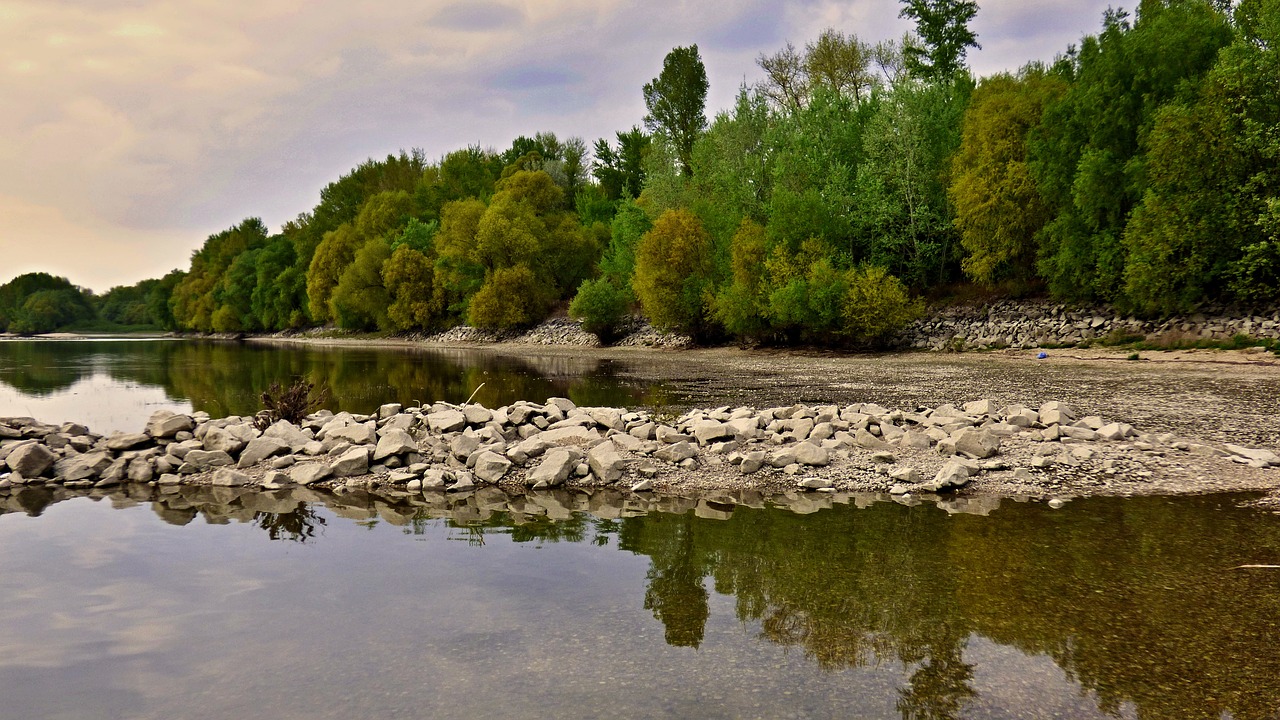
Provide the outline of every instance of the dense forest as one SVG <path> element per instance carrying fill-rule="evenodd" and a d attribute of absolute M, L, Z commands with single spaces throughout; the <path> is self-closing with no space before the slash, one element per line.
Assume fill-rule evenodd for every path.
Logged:
<path fill-rule="evenodd" d="M 467 147 L 430 162 L 420 149 L 367 161 L 324 188 L 317 205 L 273 233 L 256 217 L 207 238 L 185 269 L 96 297 L 48 274 L 25 275 L 0 288 L 0 331 L 37 332 L 88 321 L 209 332 L 261 332 L 329 325 L 361 331 L 434 331 L 460 323 L 501 330 L 529 326 L 564 308 L 606 341 L 636 311 L 657 326 L 706 339 L 863 345 L 880 343 L 923 311 L 920 298 L 971 287 L 1013 295 L 1042 293 L 1067 302 L 1103 302 L 1142 316 L 1169 315 L 1214 302 L 1266 307 L 1280 301 L 1280 0 L 1143 0 L 1133 15 L 1110 9 L 1101 28 L 1054 61 L 974 80 L 964 58 L 979 42 L 969 27 L 979 8 L 972 0 L 902 0 L 901 14 L 916 22 L 916 34 L 874 45 L 836 30 L 757 58 L 765 79 L 740 91 L 733 107 L 706 118 L 707 75 L 696 45 L 672 49 L 655 79 L 641 88 L 648 112 L 639 124 L 593 144 L 547 132 L 518 138 L 504 151 Z"/>

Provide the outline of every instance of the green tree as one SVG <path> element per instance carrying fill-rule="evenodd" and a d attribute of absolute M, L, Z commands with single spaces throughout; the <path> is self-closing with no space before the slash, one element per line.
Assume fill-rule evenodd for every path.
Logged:
<path fill-rule="evenodd" d="M 645 182 L 645 156 L 652 138 L 637 126 L 628 131 L 616 133 L 617 145 L 612 147 L 605 139 L 598 139 L 595 145 L 595 156 L 591 171 L 606 196 L 613 201 L 625 197 L 637 198 L 643 189 Z"/>
<path fill-rule="evenodd" d="M 972 0 L 900 0 L 903 6 L 898 17 L 913 19 L 916 23 L 916 32 L 922 44 L 906 44 L 903 49 L 906 66 L 909 72 L 921 78 L 934 79 L 946 79 L 958 74 L 965 67 L 964 61 L 969 47 L 981 49 L 969 24 L 977 13 L 978 5 Z"/>
<path fill-rule="evenodd" d="M 519 264 L 491 270 L 484 283 L 471 300 L 467 314 L 468 323 L 476 327 L 500 330 L 510 330 L 534 324 L 545 317 L 549 303 L 547 288 L 527 265 Z"/>
<path fill-rule="evenodd" d="M 650 231 L 644 235 L 637 249 L 634 288 L 645 314 L 657 328 L 686 333 L 698 337 L 706 333 L 705 313 L 713 272 L 711 239 L 696 215 L 689 211 L 677 209 L 667 211 L 660 216 Z"/>
<path fill-rule="evenodd" d="M 660 75 L 642 88 L 648 113 L 643 120 L 651 131 L 664 133 L 673 142 L 683 173 L 687 176 L 692 175 L 692 154 L 694 143 L 706 126 L 705 105 L 709 85 L 705 69 L 696 44 L 688 47 L 675 47 L 665 58 Z"/>
<path fill-rule="evenodd" d="M 434 279 L 435 271 L 433 258 L 408 243 L 397 246 L 383 266 L 382 279 L 390 302 L 386 311 L 391 328 L 398 331 L 432 329 L 443 321 L 442 295 L 436 291 Z"/>
<path fill-rule="evenodd" d="M 1008 277 L 1031 279 L 1035 271 L 1035 236 L 1050 218 L 1050 211 L 1040 194 L 1027 161 L 1026 137 L 1040 123 L 1045 107 L 1066 91 L 1066 81 L 1034 65 L 1023 69 L 1016 77 L 1003 73 L 984 78 L 974 93 L 964 115 L 960 148 L 951 161 L 951 183 L 947 190 L 966 255 L 962 264 L 965 273 L 976 282 L 990 284 Z"/>
<path fill-rule="evenodd" d="M 390 329 L 391 325 L 387 313 L 389 298 L 383 279 L 383 265 L 392 254 L 390 244 L 382 238 L 374 238 L 365 243 L 356 253 L 351 264 L 345 268 L 330 300 L 330 316 L 336 320 L 341 328 L 359 330 Z"/>
<path fill-rule="evenodd" d="M 768 304 L 765 267 L 768 251 L 768 243 L 764 227 L 748 218 L 743 221 L 731 242 L 731 262 L 732 280 L 719 291 L 713 305 L 714 318 L 731 334 L 744 339 L 761 340 L 770 328 L 766 319 Z"/>

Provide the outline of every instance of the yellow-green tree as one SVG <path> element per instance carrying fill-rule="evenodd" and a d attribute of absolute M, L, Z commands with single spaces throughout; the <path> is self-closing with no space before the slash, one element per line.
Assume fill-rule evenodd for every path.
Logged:
<path fill-rule="evenodd" d="M 700 335 L 707 329 L 705 318 L 713 271 L 711 238 L 696 215 L 686 209 L 673 209 L 665 212 L 659 217 L 650 231 L 644 235 L 637 249 L 635 275 L 633 286 L 645 314 L 655 326 L 661 329 Z"/>
<path fill-rule="evenodd" d="M 952 160 L 952 182 L 947 191 L 955 212 L 955 221 L 966 256 L 961 264 L 966 274 L 978 283 L 991 284 L 1007 277 L 1028 278 L 1034 274 L 1035 235 L 1052 216 L 1027 165 L 1027 134 L 1040 123 L 1045 107 L 1065 93 L 1067 82 L 1037 66 L 1028 66 L 1016 76 L 1002 73 L 984 79 L 974 93 L 964 115 L 960 148 Z"/>

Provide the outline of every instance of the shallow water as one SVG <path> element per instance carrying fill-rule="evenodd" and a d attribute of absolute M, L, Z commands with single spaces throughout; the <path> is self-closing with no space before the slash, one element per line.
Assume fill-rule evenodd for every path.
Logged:
<path fill-rule="evenodd" d="M 157 339 L 11 340 L 0 342 L 0 416 L 28 416 L 52 423 L 75 421 L 99 433 L 138 432 L 156 409 L 169 409 L 178 412 L 205 411 L 215 417 L 253 414 L 262 409 L 261 394 L 275 382 L 286 386 L 301 378 L 328 392 L 327 409 L 367 413 L 390 401 L 410 405 L 443 401 L 459 403 L 474 395 L 475 401 L 493 408 L 522 399 L 542 402 L 553 396 L 567 396 L 582 406 L 663 404 L 670 399 L 664 383 L 642 382 L 621 372 L 628 363 L 584 356 L 501 355 L 466 349 L 434 349 L 278 346 Z"/>
<path fill-rule="evenodd" d="M 88 497 L 33 486 L 6 500 L 0 520 L 0 718 L 455 717 L 1280 718 L 1280 571 L 1235 567 L 1280 562 L 1280 519 L 1221 497 L 1080 500 L 1054 511 L 1041 504 L 987 501 L 985 517 L 848 496 L 726 496 L 701 500 L 561 492 L 510 497 L 492 489 L 466 496 L 178 489 L 166 495 L 142 486 Z"/>

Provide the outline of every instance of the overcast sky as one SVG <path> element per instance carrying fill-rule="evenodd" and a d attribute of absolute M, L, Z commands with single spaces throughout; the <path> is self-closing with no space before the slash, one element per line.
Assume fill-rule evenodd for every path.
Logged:
<path fill-rule="evenodd" d="M 729 107 L 738 87 L 760 77 L 754 59 L 791 41 L 800 47 L 829 26 L 871 42 L 899 37 L 909 28 L 895 0 L 826 1 L 542 0 L 480 2 L 363 0 L 0 0 L 0 284 L 23 272 L 45 270 L 98 292 L 188 266 L 190 255 L 208 235 L 256 215 L 273 228 L 313 207 L 323 186 L 368 158 L 419 146 L 433 159 L 469 143 L 504 149 L 515 136 L 543 130 L 593 141 L 639 123 L 644 114 L 641 86 L 659 73 L 664 55 L 674 46 L 698 43 L 711 82 L 708 115 Z M 969 55 L 977 75 L 1015 69 L 1030 59 L 1048 60 L 1099 27 L 1106 0 L 982 0 L 973 27 L 983 48 Z"/>

